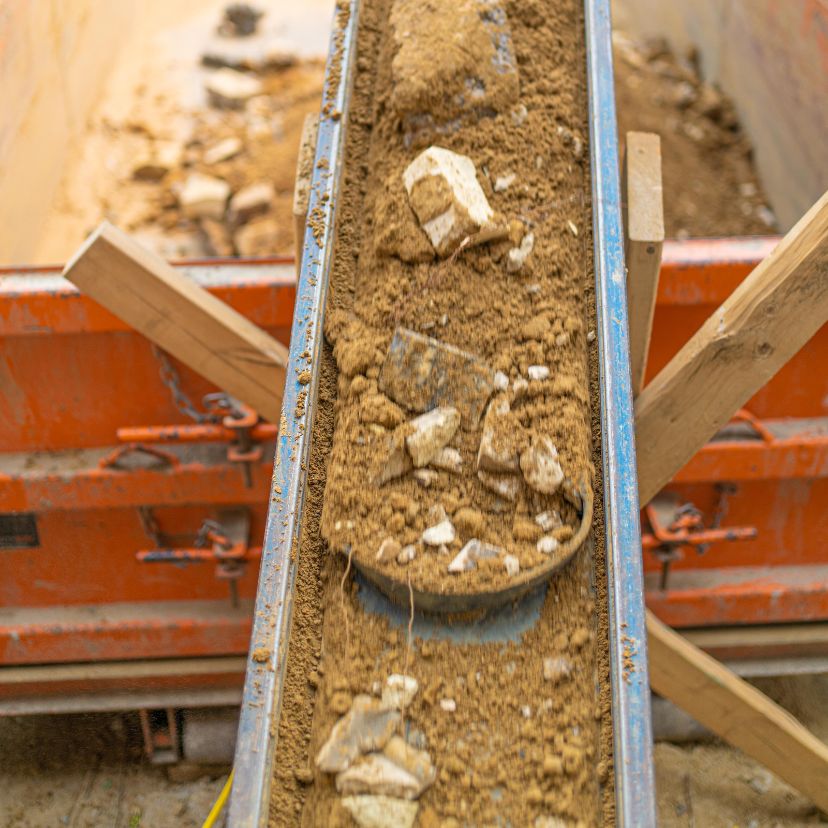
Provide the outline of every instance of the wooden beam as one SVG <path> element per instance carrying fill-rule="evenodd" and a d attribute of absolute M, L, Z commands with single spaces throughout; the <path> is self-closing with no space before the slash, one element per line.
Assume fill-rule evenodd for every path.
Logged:
<path fill-rule="evenodd" d="M 275 423 L 279 423 L 287 360 L 287 349 L 244 317 L 109 223 L 104 222 L 92 234 L 65 268 L 63 275 L 90 297 L 224 391 L 255 409 L 262 417 Z"/>
<path fill-rule="evenodd" d="M 822 810 L 828 812 L 828 746 L 815 737 L 792 716 L 760 692 L 669 628 L 648 611 L 647 620 L 650 683 L 653 690 L 673 702 L 718 736 L 762 764 L 793 787 L 807 796 Z"/>
<path fill-rule="evenodd" d="M 643 507 L 728 420 L 828 321 L 828 196 L 827 192 L 783 239 L 773 252 L 748 276 L 661 372 L 641 393 L 636 402 L 636 434 L 640 502 Z"/>
<path fill-rule="evenodd" d="M 634 397 L 638 396 L 643 386 L 655 306 L 664 237 L 664 228 L 660 137 L 654 133 L 627 132 L 626 137 L 625 157 L 623 167 L 622 198 L 625 232 L 625 245 L 632 387 Z"/>

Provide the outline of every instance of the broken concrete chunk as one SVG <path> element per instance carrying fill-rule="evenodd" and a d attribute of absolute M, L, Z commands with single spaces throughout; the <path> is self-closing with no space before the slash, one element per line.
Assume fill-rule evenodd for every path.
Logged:
<path fill-rule="evenodd" d="M 538 540 L 536 547 L 538 551 L 543 554 L 549 555 L 555 552 L 559 548 L 559 543 L 553 536 L 545 536 Z"/>
<path fill-rule="evenodd" d="M 533 489 L 543 494 L 553 494 L 557 491 L 564 479 L 564 474 L 559 462 L 557 449 L 551 439 L 545 436 L 535 438 L 527 449 L 520 456 L 520 467 L 526 482 Z"/>
<path fill-rule="evenodd" d="M 419 685 L 416 679 L 412 677 L 399 674 L 391 674 L 386 680 L 382 693 L 382 703 L 389 708 L 400 709 L 409 705 L 416 695 L 419 689 Z"/>
<path fill-rule="evenodd" d="M 470 556 L 467 545 L 452 559 L 447 568 L 449 573 L 456 574 L 471 571 L 476 569 L 476 563 Z"/>
<path fill-rule="evenodd" d="M 462 458 L 459 451 L 451 447 L 444 447 L 437 452 L 430 462 L 430 465 L 436 468 L 458 474 L 462 472 Z"/>
<path fill-rule="evenodd" d="M 516 174 L 512 173 L 509 173 L 505 175 L 496 177 L 493 187 L 494 192 L 502 192 L 507 190 L 514 182 L 516 178 Z"/>
<path fill-rule="evenodd" d="M 439 523 L 426 529 L 422 535 L 422 541 L 427 545 L 437 547 L 450 544 L 455 540 L 456 532 L 454 527 L 450 520 L 446 519 Z"/>
<path fill-rule="evenodd" d="M 547 366 L 535 365 L 533 366 L 529 366 L 527 372 L 530 380 L 537 381 L 541 381 L 547 379 L 550 375 L 550 370 Z"/>
<path fill-rule="evenodd" d="M 398 766 L 412 775 L 420 782 L 421 786 L 418 796 L 436 780 L 436 771 L 427 751 L 419 749 L 406 742 L 402 737 L 395 735 L 389 741 L 383 750 L 383 754 Z"/>
<path fill-rule="evenodd" d="M 534 244 L 534 234 L 530 232 L 524 236 L 519 247 L 510 249 L 507 256 L 507 271 L 511 273 L 520 271 L 526 263 L 533 250 Z"/>
<path fill-rule="evenodd" d="M 233 158 L 241 152 L 243 146 L 242 141 L 236 136 L 223 139 L 207 148 L 204 153 L 203 158 L 204 164 L 211 165 Z"/>
<path fill-rule="evenodd" d="M 262 93 L 263 89 L 261 83 L 257 78 L 229 68 L 222 68 L 210 74 L 205 83 L 205 88 L 208 94 L 209 102 L 214 106 L 225 109 L 241 109 L 247 100 Z"/>
<path fill-rule="evenodd" d="M 419 807 L 418 803 L 387 796 L 360 795 L 343 797 L 340 802 L 360 828 L 413 828 Z"/>
<path fill-rule="evenodd" d="M 379 466 L 374 478 L 375 484 L 380 486 L 389 481 L 405 474 L 412 469 L 413 465 L 410 456 L 406 450 L 405 435 L 405 430 L 401 427 L 385 438 L 383 450 L 379 455 Z"/>
<path fill-rule="evenodd" d="M 429 464 L 443 447 L 452 439 L 460 423 L 460 415 L 457 409 L 447 406 L 436 408 L 410 421 L 409 425 L 413 432 L 406 437 L 406 446 L 415 467 L 421 468 Z"/>
<path fill-rule="evenodd" d="M 482 470 L 478 470 L 477 476 L 481 483 L 488 489 L 508 501 L 515 502 L 520 491 L 521 482 L 518 476 L 511 474 L 496 474 Z"/>
<path fill-rule="evenodd" d="M 346 769 L 359 756 L 370 751 L 382 749 L 391 737 L 399 722 L 401 716 L 397 710 L 390 710 L 379 700 L 367 695 L 359 695 L 354 698 L 350 711 L 335 724 L 328 739 L 320 750 L 316 760 L 316 765 L 321 771 L 329 773 L 338 773 Z"/>
<path fill-rule="evenodd" d="M 382 542 L 376 554 L 375 558 L 377 562 L 389 561 L 397 558 L 401 551 L 401 547 L 398 541 L 391 537 L 387 537 Z"/>
<path fill-rule="evenodd" d="M 459 411 L 464 427 L 476 426 L 493 389 L 493 371 L 480 359 L 457 348 L 404 328 L 397 328 L 387 353 L 379 379 L 380 390 L 401 406 L 417 412 L 425 412 L 440 406 L 451 406 Z"/>
<path fill-rule="evenodd" d="M 520 563 L 518 558 L 513 555 L 506 555 L 503 560 L 504 567 L 508 576 L 513 577 L 517 576 L 520 571 Z"/>
<path fill-rule="evenodd" d="M 555 657 L 548 657 L 543 659 L 543 676 L 545 680 L 556 684 L 565 678 L 570 677 L 572 670 L 572 664 L 565 658 L 560 655 Z"/>
<path fill-rule="evenodd" d="M 443 257 L 450 255 L 467 238 L 473 236 L 494 222 L 494 214 L 478 181 L 474 164 L 471 159 L 440 147 L 432 146 L 422 152 L 404 171 L 403 178 L 411 206 L 437 254 Z"/>
<path fill-rule="evenodd" d="M 222 179 L 204 175 L 200 173 L 191 173 L 185 181 L 178 194 L 178 201 L 184 214 L 190 218 L 206 218 L 221 219 L 224 214 L 227 201 L 230 194 L 230 185 Z"/>
<path fill-rule="evenodd" d="M 372 794 L 389 796 L 410 800 L 416 799 L 422 789 L 420 781 L 413 775 L 382 754 L 372 753 L 359 759 L 343 771 L 338 773 L 335 781 L 337 791 L 344 795 Z"/>
<path fill-rule="evenodd" d="M 229 214 L 232 221 L 239 223 L 246 222 L 254 216 L 268 212 L 275 195 L 274 186 L 268 182 L 258 182 L 247 186 L 237 192 L 231 200 Z"/>
<path fill-rule="evenodd" d="M 535 523 L 545 532 L 549 532 L 558 527 L 562 526 L 562 521 L 559 513 L 555 510 L 549 510 L 538 514 L 535 518 Z"/>
<path fill-rule="evenodd" d="M 483 424 L 477 459 L 477 467 L 486 471 L 502 473 L 517 473 L 519 469 L 519 459 L 517 439 L 521 431 L 520 423 L 511 413 L 509 401 L 505 395 L 499 395 L 493 399 L 488 408 Z"/>

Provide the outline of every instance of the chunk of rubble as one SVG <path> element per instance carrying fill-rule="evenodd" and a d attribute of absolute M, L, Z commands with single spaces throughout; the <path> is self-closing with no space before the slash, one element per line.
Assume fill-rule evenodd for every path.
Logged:
<path fill-rule="evenodd" d="M 405 800 L 387 796 L 365 795 L 346 796 L 341 799 L 341 804 L 360 828 L 413 828 L 419 807 L 417 802 Z"/>
<path fill-rule="evenodd" d="M 375 484 L 380 486 L 391 480 L 406 474 L 414 467 L 411 458 L 406 448 L 404 427 L 400 427 L 385 438 L 383 448 L 379 455 L 379 468 L 374 477 Z"/>
<path fill-rule="evenodd" d="M 410 205 L 438 255 L 444 258 L 455 251 L 464 240 L 475 235 L 494 222 L 494 214 L 477 179 L 474 163 L 470 158 L 440 147 L 432 146 L 422 152 L 404 171 L 403 178 Z"/>
<path fill-rule="evenodd" d="M 516 174 L 512 173 L 509 173 L 505 175 L 496 177 L 493 187 L 494 192 L 498 193 L 506 191 L 514 182 L 516 179 Z"/>
<path fill-rule="evenodd" d="M 429 464 L 454 436 L 460 423 L 460 415 L 456 408 L 444 406 L 434 409 L 413 419 L 408 423 L 410 432 L 406 438 L 406 447 L 413 463 L 416 468 L 421 468 Z"/>
<path fill-rule="evenodd" d="M 440 406 L 449 406 L 458 409 L 462 422 L 468 427 L 478 423 L 493 389 L 493 371 L 485 362 L 473 355 L 435 339 L 404 328 L 396 328 L 379 376 L 379 389 L 398 404 L 413 411 L 425 412 Z"/>
<path fill-rule="evenodd" d="M 383 750 L 383 754 L 398 766 L 414 776 L 419 782 L 421 786 L 418 796 L 436 780 L 436 771 L 428 751 L 416 748 L 401 737 L 395 734 L 388 742 Z"/>
<path fill-rule="evenodd" d="M 533 250 L 535 241 L 534 234 L 530 232 L 524 236 L 519 246 L 509 250 L 507 256 L 507 272 L 514 273 L 522 270 Z"/>
<path fill-rule="evenodd" d="M 516 418 L 512 415 L 508 398 L 504 395 L 499 395 L 492 400 L 485 415 L 477 459 L 477 468 L 486 471 L 500 473 L 517 473 L 519 469 L 519 456 L 515 437 L 520 433 L 521 427 Z"/>
<path fill-rule="evenodd" d="M 556 551 L 560 544 L 553 536 L 544 536 L 538 540 L 536 547 L 541 554 L 550 555 Z"/>
<path fill-rule="evenodd" d="M 232 221 L 239 223 L 245 222 L 257 215 L 265 213 L 269 210 L 275 196 L 274 186 L 269 182 L 257 182 L 247 186 L 235 193 L 230 202 L 229 216 Z"/>
<path fill-rule="evenodd" d="M 520 571 L 520 563 L 518 558 L 513 555 L 507 555 L 503 558 L 503 562 L 507 575 L 510 577 L 514 577 L 518 575 Z"/>
<path fill-rule="evenodd" d="M 520 492 L 521 481 L 519 476 L 512 474 L 497 474 L 478 469 L 477 476 L 482 485 L 500 497 L 511 502 L 515 502 Z"/>
<path fill-rule="evenodd" d="M 458 574 L 476 569 L 476 563 L 471 557 L 466 546 L 452 559 L 447 568 L 449 573 Z"/>
<path fill-rule="evenodd" d="M 382 691 L 382 702 L 386 707 L 396 709 L 401 709 L 410 705 L 417 693 L 420 685 L 414 677 L 397 674 L 393 674 L 388 676 Z"/>
<path fill-rule="evenodd" d="M 398 541 L 391 537 L 387 537 L 382 541 L 374 559 L 378 562 L 388 561 L 397 558 L 401 551 L 401 547 Z"/>
<path fill-rule="evenodd" d="M 263 89 L 261 81 L 250 75 L 228 68 L 222 68 L 210 74 L 205 82 L 205 86 L 210 104 L 218 108 L 227 109 L 241 109 L 250 98 L 262 94 Z"/>
<path fill-rule="evenodd" d="M 543 494 L 551 495 L 557 491 L 564 479 L 564 474 L 559 462 L 557 449 L 549 437 L 541 436 L 534 439 L 528 448 L 520 456 L 520 467 L 526 482 L 531 488 Z"/>
<path fill-rule="evenodd" d="M 537 381 L 542 381 L 550 377 L 550 369 L 546 366 L 538 365 L 528 366 L 527 374 L 528 374 L 530 380 Z"/>
<path fill-rule="evenodd" d="M 556 510 L 547 510 L 535 516 L 535 523 L 540 527 L 543 532 L 550 532 L 554 529 L 563 525 L 560 515 Z"/>
<path fill-rule="evenodd" d="M 337 791 L 344 795 L 372 794 L 389 796 L 410 800 L 416 799 L 423 787 L 415 775 L 404 769 L 382 754 L 372 753 L 358 759 L 346 769 L 337 774 L 335 782 Z"/>
<path fill-rule="evenodd" d="M 430 460 L 430 465 L 436 468 L 458 474 L 462 472 L 462 457 L 460 453 L 457 449 L 450 447 L 444 447 L 438 451 L 436 455 Z"/>
<path fill-rule="evenodd" d="M 422 535 L 422 542 L 429 546 L 437 547 L 450 544 L 455 540 L 456 534 L 455 528 L 449 519 L 445 519 L 439 523 L 426 529 Z"/>
<path fill-rule="evenodd" d="M 227 201 L 230 194 L 230 185 L 222 179 L 198 173 L 191 173 L 187 178 L 178 193 L 178 201 L 184 214 L 189 218 L 206 218 L 221 219 L 224 215 Z"/>
<path fill-rule="evenodd" d="M 476 538 L 471 538 L 448 565 L 448 572 L 455 574 L 474 570 L 478 562 L 487 559 L 497 559 L 503 555 L 503 549 L 495 545 L 484 542 Z"/>
<path fill-rule="evenodd" d="M 410 544 L 403 547 L 397 555 L 396 557 L 396 561 L 399 565 L 404 566 L 410 563 L 415 559 L 417 552 L 417 546 Z"/>
<path fill-rule="evenodd" d="M 329 773 L 339 773 L 345 770 L 362 754 L 381 749 L 385 746 L 401 720 L 399 711 L 387 708 L 380 700 L 367 695 L 359 695 L 354 698 L 350 711 L 335 724 L 328 739 L 317 754 L 316 765 L 321 771 Z"/>
<path fill-rule="evenodd" d="M 226 160 L 230 160 L 241 152 L 243 145 L 241 140 L 237 137 L 233 136 L 221 140 L 207 148 L 204 153 L 202 159 L 205 164 L 210 165 L 216 164 Z"/>
<path fill-rule="evenodd" d="M 496 371 L 494 377 L 494 386 L 497 391 L 507 391 L 509 384 L 509 378 L 504 372 L 500 371 Z"/>
<path fill-rule="evenodd" d="M 429 488 L 437 477 L 437 473 L 430 469 L 416 469 L 412 475 L 419 485 L 424 488 Z"/>
<path fill-rule="evenodd" d="M 561 656 L 549 657 L 543 659 L 543 676 L 545 680 L 557 684 L 562 680 L 569 677 L 572 671 L 572 664 L 565 658 Z"/>

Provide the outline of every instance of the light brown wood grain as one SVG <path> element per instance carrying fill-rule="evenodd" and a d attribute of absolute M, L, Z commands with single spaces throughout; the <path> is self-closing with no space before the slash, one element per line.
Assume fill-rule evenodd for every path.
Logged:
<path fill-rule="evenodd" d="M 828 321 L 828 196 L 827 192 L 782 240 L 772 253 L 753 271 L 641 393 L 635 402 L 636 428 L 640 503 L 643 507 L 728 420 Z"/>
<path fill-rule="evenodd" d="M 91 298 L 224 391 L 255 409 L 264 418 L 278 424 L 285 381 L 288 349 L 258 327 L 112 225 L 104 222 L 93 233 L 66 267 L 63 275 Z"/>
<path fill-rule="evenodd" d="M 759 691 L 665 625 L 648 611 L 647 624 L 650 685 L 655 692 L 669 699 L 718 736 L 760 763 L 808 797 L 821 809 L 828 812 L 828 747 L 811 733 L 792 716 Z"/>
<path fill-rule="evenodd" d="M 631 374 L 633 395 L 637 397 L 643 386 L 655 306 L 664 237 L 664 227 L 660 137 L 653 133 L 627 132 L 622 187 L 624 215 Z"/>

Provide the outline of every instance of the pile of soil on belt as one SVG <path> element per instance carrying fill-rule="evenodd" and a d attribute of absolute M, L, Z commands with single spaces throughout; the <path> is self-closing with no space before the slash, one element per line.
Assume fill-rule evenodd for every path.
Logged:
<path fill-rule="evenodd" d="M 622 152 L 626 131 L 654 132 L 661 138 L 665 223 L 667 237 L 715 237 L 770 234 L 777 231 L 775 218 L 769 208 L 753 165 L 751 144 L 741 129 L 733 103 L 717 89 L 701 79 L 695 59 L 673 55 L 662 40 L 636 44 L 617 32 L 614 37 L 615 53 L 615 80 L 619 136 Z"/>
<path fill-rule="evenodd" d="M 583 12 L 579 0 L 505 2 L 520 76 L 520 93 L 514 108 L 440 136 L 434 143 L 471 157 L 492 208 L 535 233 L 534 251 L 523 271 L 507 273 L 506 254 L 513 241 L 471 248 L 448 260 L 436 261 L 405 200 L 401 174 L 422 147 L 407 146 L 390 102 L 395 41 L 388 23 L 392 0 L 361 3 L 356 77 L 349 114 L 343 196 L 338 205 L 337 234 L 325 327 L 328 344 L 324 355 L 298 562 L 297 583 L 274 770 L 271 825 L 351 825 L 330 776 L 315 768 L 317 752 L 355 695 L 375 693 L 392 672 L 416 677 L 420 689 L 405 711 L 405 732 L 424 744 L 437 770 L 437 781 L 419 798 L 418 826 L 543 825 L 554 816 L 571 825 L 612 824 L 613 789 L 601 515 L 595 518 L 595 538 L 548 585 L 534 626 L 510 640 L 476 643 L 408 637 L 405 623 L 364 609 L 370 589 L 352 578 L 344 556 L 326 546 L 319 534 L 335 537 L 337 522 L 353 521 L 352 554 L 375 554 L 386 524 L 412 534 L 421 532 L 430 507 L 439 503 L 450 516 L 470 507 L 483 516 L 487 539 L 520 553 L 523 568 L 534 567 L 533 544 L 515 537 L 514 526 L 550 505 L 574 523 L 573 507 L 556 495 L 551 505 L 525 490 L 516 504 L 497 502 L 473 474 L 479 430 L 459 431 L 454 443 L 464 459 L 463 475 L 440 474 L 428 489 L 405 477 L 377 489 L 365 475 L 379 433 L 360 420 L 361 400 L 378 395 L 379 368 L 396 326 L 406 327 L 478 355 L 513 380 L 526 376 L 528 365 L 548 365 L 550 378 L 534 382 L 515 412 L 523 427 L 552 436 L 568 476 L 593 472 L 599 437 L 594 410 L 597 368 L 590 336 L 593 281 Z M 446 573 L 447 559 L 430 552 L 399 568 L 401 579 L 420 578 L 449 589 L 459 576 Z M 563 659 L 569 675 L 544 678 L 544 659 Z M 512 173 L 516 178 L 507 190 L 495 193 L 491 182 Z M 492 570 L 489 585 L 507 576 Z M 439 704 L 449 699 L 457 705 L 451 712 Z"/>

